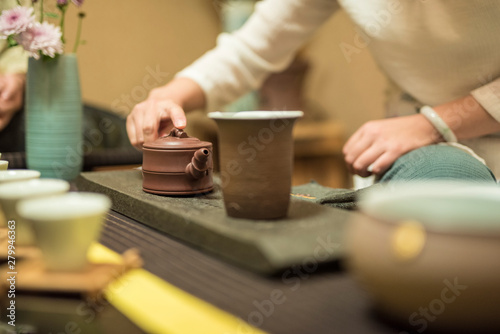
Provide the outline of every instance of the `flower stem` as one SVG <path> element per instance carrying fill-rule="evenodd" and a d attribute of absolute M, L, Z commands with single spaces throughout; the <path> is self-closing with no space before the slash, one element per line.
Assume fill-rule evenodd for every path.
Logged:
<path fill-rule="evenodd" d="M 80 44 L 80 40 L 81 36 L 82 26 L 83 18 L 85 17 L 85 13 L 81 12 L 80 12 L 78 16 L 79 17 L 78 22 L 76 38 L 74 46 L 73 53 L 77 54 L 76 53 L 78 48 Z"/>
<path fill-rule="evenodd" d="M 65 15 L 67 7 L 65 6 L 61 6 L 60 8 L 59 6 L 61 13 L 60 25 L 61 33 L 61 40 L 64 45 L 65 41 Z"/>
<path fill-rule="evenodd" d="M 44 17 L 44 0 L 40 0 L 40 22 L 43 23 Z"/>

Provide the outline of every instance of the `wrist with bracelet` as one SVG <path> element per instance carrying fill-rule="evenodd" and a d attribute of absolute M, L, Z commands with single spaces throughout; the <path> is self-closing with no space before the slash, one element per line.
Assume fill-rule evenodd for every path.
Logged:
<path fill-rule="evenodd" d="M 433 126 L 443 138 L 447 142 L 451 143 L 455 143 L 458 141 L 456 136 L 449 126 L 444 121 L 436 112 L 432 107 L 428 106 L 422 106 L 419 111 Z"/>

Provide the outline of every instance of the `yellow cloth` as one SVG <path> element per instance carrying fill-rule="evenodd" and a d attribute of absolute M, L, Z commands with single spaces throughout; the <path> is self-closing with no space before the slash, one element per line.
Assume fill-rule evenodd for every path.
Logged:
<path fill-rule="evenodd" d="M 243 333 L 254 334 L 264 334 L 266 333 L 229 314 L 181 290 L 143 269 L 135 269 L 128 272 L 108 286 L 104 294 L 109 302 L 138 326 L 146 332 L 158 334 L 166 333 L 171 334 L 200 333 L 207 334 Z M 100 244 L 94 244 L 89 251 L 89 259 L 93 262 L 116 262 L 121 260 L 120 256 Z"/>

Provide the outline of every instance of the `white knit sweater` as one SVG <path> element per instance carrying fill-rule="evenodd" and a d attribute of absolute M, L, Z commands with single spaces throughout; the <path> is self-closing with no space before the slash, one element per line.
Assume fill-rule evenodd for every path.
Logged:
<path fill-rule="evenodd" d="M 419 103 L 433 106 L 452 101 L 470 94 L 499 122 L 500 117 L 500 4 L 494 0 L 338 0 L 283 0 L 264 0 L 257 4 L 254 14 L 241 29 L 232 34 L 220 34 L 217 46 L 177 75 L 193 79 L 202 87 L 207 97 L 207 110 L 212 111 L 234 100 L 248 91 L 257 88 L 270 73 L 282 70 L 291 62 L 296 52 L 311 36 L 341 5 L 359 28 L 359 32 L 352 42 L 339 45 L 348 61 L 357 52 L 368 46 L 376 60 L 387 76 Z M 496 175 L 500 176 L 500 137 L 491 135 L 463 142 L 484 158 Z"/>

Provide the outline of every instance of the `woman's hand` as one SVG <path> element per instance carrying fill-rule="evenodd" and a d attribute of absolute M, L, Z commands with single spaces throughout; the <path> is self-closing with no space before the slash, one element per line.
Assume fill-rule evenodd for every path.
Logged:
<path fill-rule="evenodd" d="M 176 102 L 171 99 L 161 99 L 156 97 L 153 90 L 148 99 L 136 105 L 127 118 L 127 131 L 131 144 L 136 147 L 141 148 L 144 142 L 154 141 L 157 138 L 169 132 L 172 127 L 176 127 L 181 129 L 186 126 L 186 118 L 183 108 Z"/>
<path fill-rule="evenodd" d="M 182 130 L 186 125 L 185 109 L 187 111 L 204 107 L 205 103 L 205 96 L 199 85 L 190 79 L 184 78 L 177 78 L 166 85 L 152 90 L 146 100 L 136 105 L 128 116 L 126 125 L 129 138 L 132 145 L 140 149 L 145 142 L 153 141 L 159 137 L 168 133 L 173 126 Z"/>
<path fill-rule="evenodd" d="M 417 148 L 438 142 L 443 140 L 439 134 L 423 115 L 417 114 L 415 115 L 380 120 L 370 121 L 366 123 L 352 135 L 344 146 L 343 151 L 348 169 L 353 173 L 365 177 L 372 174 L 380 175 L 387 171 L 390 167 L 399 157 L 408 152 Z"/>
<path fill-rule="evenodd" d="M 25 82 L 25 74 L 13 73 L 15 74 L 8 74 L 0 75 L 0 132 L 8 125 L 14 114 L 22 108 Z"/>
<path fill-rule="evenodd" d="M 420 147 L 443 141 L 441 136 L 424 116 L 419 114 L 409 116 L 373 121 L 368 122 L 355 132 L 344 146 L 343 151 L 348 168 L 353 173 L 362 176 L 368 176 L 372 174 L 381 175 L 403 154 Z M 500 123 L 479 104 L 471 94 L 461 98 L 438 106 L 432 107 L 440 117 L 454 133 L 458 139 L 465 139 L 474 138 L 500 131 Z"/>

